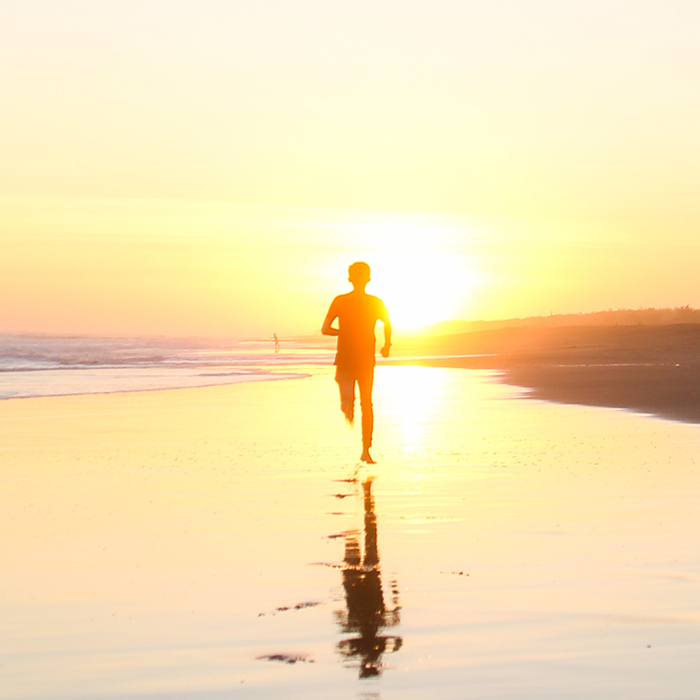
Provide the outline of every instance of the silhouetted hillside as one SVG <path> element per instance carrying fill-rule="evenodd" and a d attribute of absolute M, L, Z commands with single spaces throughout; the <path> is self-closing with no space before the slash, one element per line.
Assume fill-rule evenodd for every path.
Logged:
<path fill-rule="evenodd" d="M 421 329 L 415 335 L 451 335 L 469 332 L 493 330 L 505 328 L 553 328 L 579 326 L 629 326 L 642 325 L 647 326 L 685 324 L 700 324 L 700 310 L 687 306 L 667 308 L 619 309 L 585 313 L 563 314 L 485 321 L 451 321 L 440 323 Z"/>

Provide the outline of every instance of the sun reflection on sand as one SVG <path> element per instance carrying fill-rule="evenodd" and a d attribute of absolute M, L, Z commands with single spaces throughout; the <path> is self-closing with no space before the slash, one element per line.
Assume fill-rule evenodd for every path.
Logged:
<path fill-rule="evenodd" d="M 401 446 L 409 454 L 421 449 L 429 426 L 440 407 L 440 398 L 446 388 L 447 375 L 432 372 L 431 368 L 416 366 L 392 367 L 390 372 L 383 373 L 380 380 L 376 383 L 377 403 L 381 402 L 382 419 L 397 430 Z"/>

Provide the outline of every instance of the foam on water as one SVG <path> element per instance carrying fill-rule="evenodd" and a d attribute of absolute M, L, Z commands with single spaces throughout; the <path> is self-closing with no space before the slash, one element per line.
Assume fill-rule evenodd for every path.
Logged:
<path fill-rule="evenodd" d="M 180 388 L 285 378 L 305 375 L 302 365 L 327 364 L 333 359 L 330 351 L 301 345 L 292 341 L 284 342 L 280 352 L 275 352 L 270 340 L 219 343 L 188 339 L 183 340 L 130 338 L 104 338 L 0 335 L 0 399 Z"/>

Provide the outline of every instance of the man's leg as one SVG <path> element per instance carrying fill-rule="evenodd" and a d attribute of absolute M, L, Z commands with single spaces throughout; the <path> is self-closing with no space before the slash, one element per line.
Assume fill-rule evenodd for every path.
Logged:
<path fill-rule="evenodd" d="M 373 406 L 372 401 L 373 379 L 374 368 L 370 367 L 367 371 L 362 372 L 358 379 L 358 384 L 360 399 L 360 403 L 362 414 L 362 429 L 363 447 L 362 460 L 369 463 L 373 463 L 374 461 L 369 454 L 369 449 L 372 445 L 373 429 Z"/>
<path fill-rule="evenodd" d="M 350 379 L 348 374 L 342 372 L 340 368 L 336 367 L 335 379 L 339 387 L 340 399 L 340 407 L 348 422 L 352 424 L 354 420 L 355 388 L 355 381 L 354 377 Z"/>

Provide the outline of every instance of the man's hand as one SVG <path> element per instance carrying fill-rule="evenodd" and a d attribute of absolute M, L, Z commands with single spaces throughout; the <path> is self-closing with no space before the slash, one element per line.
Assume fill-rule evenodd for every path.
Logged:
<path fill-rule="evenodd" d="M 380 351 L 381 355 L 385 358 L 389 358 L 390 348 L 390 344 L 388 343 L 382 347 Z"/>

